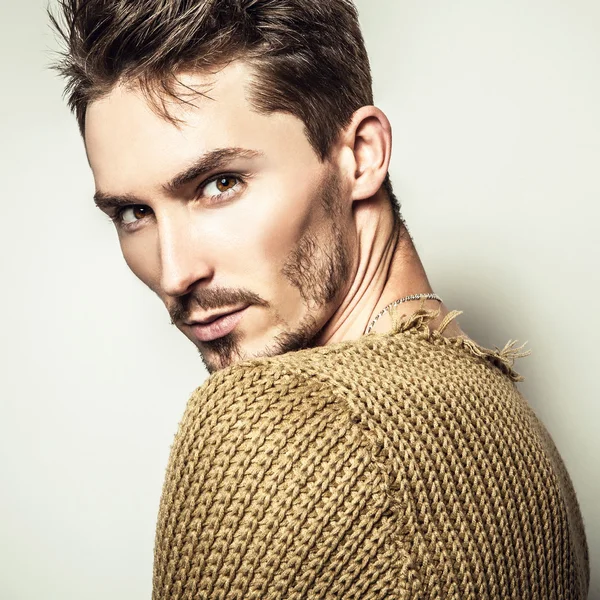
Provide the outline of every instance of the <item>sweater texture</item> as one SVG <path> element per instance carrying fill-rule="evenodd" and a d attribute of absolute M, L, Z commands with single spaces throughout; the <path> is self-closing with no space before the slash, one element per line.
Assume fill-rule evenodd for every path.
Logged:
<path fill-rule="evenodd" d="M 527 355 L 511 341 L 502 349 L 489 350 L 462 336 L 444 337 L 443 330 L 460 311 L 452 311 L 435 331 L 427 324 L 440 313 L 422 307 L 407 318 L 396 318 L 391 333 L 366 335 L 357 340 L 242 362 L 212 374 L 190 397 L 172 447 L 158 517 L 154 559 L 153 600 L 292 600 L 343 599 L 386 600 L 585 599 L 589 583 L 588 552 L 580 510 L 570 478 L 552 439 L 516 387 L 523 378 L 513 369 L 514 359 Z"/>

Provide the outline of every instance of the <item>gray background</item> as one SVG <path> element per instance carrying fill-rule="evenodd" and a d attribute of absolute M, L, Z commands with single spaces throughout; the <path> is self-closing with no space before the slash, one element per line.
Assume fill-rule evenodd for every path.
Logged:
<path fill-rule="evenodd" d="M 395 135 L 391 174 L 410 229 L 434 287 L 449 307 L 462 309 L 461 326 L 481 344 L 503 346 L 508 339 L 527 340 L 533 354 L 515 365 L 527 380 L 519 386 L 550 431 L 572 475 L 584 516 L 591 551 L 593 599 L 600 598 L 600 563 L 598 345 L 600 158 L 600 5 L 597 1 L 363 0 L 358 3 L 373 69 L 377 104 L 389 115 Z M 62 83 L 47 68 L 55 44 L 44 13 L 45 1 L 1 2 L 0 9 L 1 112 L 0 163 L 3 199 L 0 205 L 0 248 L 2 329 L 0 395 L 0 599 L 4 600 L 136 600 L 150 597 L 154 525 L 169 448 L 188 396 L 207 376 L 192 344 L 172 326 L 161 302 L 126 269 L 112 225 L 92 204 L 93 183 L 75 123 L 61 99 Z"/>

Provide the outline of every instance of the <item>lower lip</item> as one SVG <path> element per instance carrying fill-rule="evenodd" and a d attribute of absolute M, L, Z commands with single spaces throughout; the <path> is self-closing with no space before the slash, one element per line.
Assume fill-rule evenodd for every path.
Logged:
<path fill-rule="evenodd" d="M 192 330 L 196 338 L 202 342 L 208 342 L 222 337 L 232 332 L 241 320 L 246 309 L 241 309 L 243 310 L 228 314 L 215 320 L 205 325 L 199 324 L 192 326 Z"/>

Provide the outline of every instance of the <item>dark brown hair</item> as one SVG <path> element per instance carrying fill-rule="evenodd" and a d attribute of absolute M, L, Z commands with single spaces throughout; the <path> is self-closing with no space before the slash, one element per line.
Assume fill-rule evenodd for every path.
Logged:
<path fill-rule="evenodd" d="M 176 98 L 177 74 L 183 71 L 210 71 L 240 57 L 254 67 L 256 75 L 250 94 L 250 101 L 257 110 L 267 113 L 278 111 L 290 113 L 304 122 L 308 140 L 322 160 L 326 158 L 340 131 L 350 123 L 353 113 L 360 107 L 373 104 L 372 83 L 369 62 L 358 20 L 357 10 L 351 0 L 59 0 L 61 16 L 57 18 L 49 11 L 51 21 L 67 46 L 54 66 L 67 80 L 65 93 L 84 136 L 86 110 L 89 103 L 108 93 L 118 83 L 137 85 L 155 101 L 154 106 L 169 119 L 160 91 Z M 384 185 L 399 218 L 399 205 L 393 193 L 388 173 Z"/>

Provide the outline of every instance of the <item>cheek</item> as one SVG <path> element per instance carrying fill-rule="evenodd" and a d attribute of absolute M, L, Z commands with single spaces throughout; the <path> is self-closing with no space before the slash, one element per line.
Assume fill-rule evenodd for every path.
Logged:
<path fill-rule="evenodd" d="M 311 201 L 314 191 L 305 184 L 304 187 L 278 186 L 267 191 L 256 190 L 239 205 L 237 218 L 240 225 L 236 228 L 235 243 L 240 250 L 237 259 L 244 261 L 251 271 L 272 270 L 276 268 L 278 272 L 305 232 L 311 228 L 316 215 L 317 209 Z"/>

